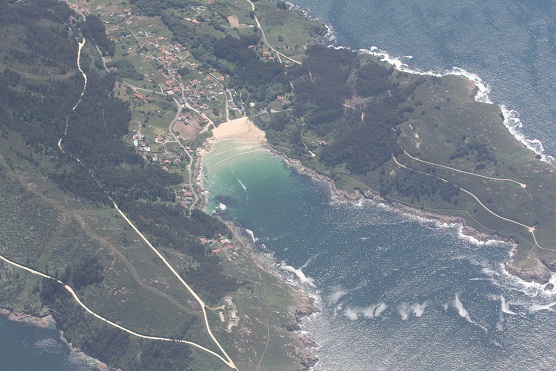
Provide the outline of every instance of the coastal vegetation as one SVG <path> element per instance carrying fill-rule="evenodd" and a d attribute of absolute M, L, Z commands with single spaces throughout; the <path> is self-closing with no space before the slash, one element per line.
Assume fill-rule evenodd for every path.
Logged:
<path fill-rule="evenodd" d="M 291 309 L 297 302 L 290 287 L 259 267 L 222 222 L 194 208 L 181 205 L 185 193 L 194 192 L 193 185 L 187 182 L 186 164 L 195 160 L 184 152 L 183 142 L 162 140 L 163 154 L 178 153 L 168 161 L 169 172 L 137 149 L 145 147 L 130 143 L 130 128 L 137 107 L 126 90 L 116 88 L 124 81 L 145 79 L 144 66 L 122 62 L 120 47 L 107 35 L 103 18 L 81 17 L 63 3 L 56 1 L 27 1 L 23 2 L 2 2 L 0 33 L 7 35 L 0 46 L 0 111 L 1 119 L 0 168 L 3 217 L 0 230 L 5 242 L 0 249 L 0 255 L 35 272 L 47 274 L 69 286 L 89 310 L 129 330 L 124 331 L 94 317 L 77 302 L 59 282 L 26 273 L 3 260 L 0 264 L 0 306 L 38 316 L 52 314 L 67 340 L 74 346 L 114 367 L 126 369 L 223 369 L 227 366 L 211 353 L 218 355 L 220 342 L 241 368 L 253 368 L 251 359 L 273 363 L 276 369 L 292 369 L 308 358 L 299 339 L 284 327 L 294 319 Z M 156 107 L 200 121 L 201 114 L 175 108 L 173 97 L 164 97 Z M 234 248 L 234 261 L 218 256 L 206 241 L 220 245 L 222 240 Z M 133 336 L 129 331 L 152 336 L 190 341 L 199 347 L 168 341 L 147 340 Z M 114 62 L 105 64 L 97 50 L 97 45 L 105 58 L 116 57 Z M 175 276 L 161 260 L 162 256 L 173 264 Z M 190 284 L 194 291 L 186 291 L 179 279 Z M 264 359 L 265 349 L 271 350 L 275 356 Z M 203 309 L 193 294 L 203 297 Z M 239 309 L 223 299 L 240 303 Z"/>
<path fill-rule="evenodd" d="M 555 233 L 550 222 L 556 209 L 553 168 L 523 146 L 504 128 L 500 107 L 475 101 L 476 86 L 460 76 L 425 76 L 398 71 L 378 57 L 339 48 L 324 47 L 314 40 L 326 29 L 281 2 L 215 1 L 138 0 L 117 4 L 102 0 L 87 2 L 75 12 L 64 3 L 52 0 L 30 0 L 22 2 L 0 1 L 0 193 L 3 198 L 0 229 L 4 242 L 0 254 L 28 267 L 56 278 L 73 288 L 92 311 L 138 333 L 190 341 L 217 353 L 220 342 L 241 369 L 289 369 L 309 367 L 315 359 L 308 359 L 299 337 L 288 332 L 296 300 L 290 287 L 262 269 L 240 242 L 241 236 L 218 219 L 198 210 L 200 190 L 194 182 L 198 148 L 220 122 L 239 116 L 248 116 L 261 128 L 274 148 L 334 181 L 337 188 L 411 210 L 455 217 L 479 232 L 515 241 L 518 246 L 508 269 L 526 279 L 545 283 L 556 266 Z M 36 315 L 52 314 L 70 343 L 115 368 L 130 369 L 218 369 L 225 366 L 215 356 L 184 344 L 140 339 L 90 316 L 58 282 L 21 273 L 1 262 L 0 304 Z M 182 289 L 181 278 L 208 304 L 202 308 L 191 292 Z M 176 275 L 171 274 L 161 256 L 175 267 Z M 222 195 L 219 200 L 232 207 L 234 200 Z M 212 329 L 219 343 L 213 342 L 206 329 Z"/>

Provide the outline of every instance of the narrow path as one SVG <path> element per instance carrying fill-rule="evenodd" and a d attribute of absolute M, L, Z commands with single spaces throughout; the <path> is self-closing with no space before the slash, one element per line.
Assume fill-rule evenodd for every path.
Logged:
<path fill-rule="evenodd" d="M 431 162 L 416 158 L 412 156 L 405 150 L 404 151 L 404 152 L 407 156 L 416 161 L 431 165 L 440 167 L 448 169 L 453 171 L 470 175 L 487 179 L 497 181 L 502 181 L 511 182 L 519 185 L 520 187 L 525 188 L 527 187 L 526 184 L 517 181 L 512 179 L 506 178 L 499 178 L 491 177 L 474 173 L 461 170 L 447 166 Z"/>
<path fill-rule="evenodd" d="M 534 235 L 534 228 L 513 220 L 504 217 L 497 214 L 484 205 L 474 194 L 461 187 L 456 185 L 460 189 L 474 198 L 486 211 L 495 216 L 501 219 L 520 226 L 525 228 Z M 392 157 L 397 165 L 403 168 L 424 174 L 435 177 L 447 183 L 452 183 L 447 180 L 440 177 L 436 176 L 417 170 L 408 167 L 398 162 L 396 158 L 393 155 Z"/>
<path fill-rule="evenodd" d="M 556 251 L 556 249 L 552 248 L 548 248 L 541 246 L 538 242 L 535 231 L 536 230 L 534 226 L 528 226 L 519 222 L 506 218 L 497 214 L 484 205 L 474 194 L 459 186 L 447 180 L 440 177 L 417 170 L 413 169 L 402 164 L 398 162 L 396 158 L 392 156 L 396 164 L 401 167 L 406 169 L 420 173 L 425 175 L 434 177 L 443 181 L 444 182 L 453 184 L 463 191 L 471 196 L 488 212 L 496 217 L 509 222 L 515 224 L 524 228 L 532 235 L 536 247 L 543 250 L 552 251 Z"/>
<path fill-rule="evenodd" d="M 251 5 L 254 16 L 254 18 L 257 24 L 257 27 L 261 30 L 263 42 L 276 54 L 278 59 L 280 63 L 284 63 L 281 58 L 284 58 L 290 61 L 299 65 L 303 64 L 302 63 L 287 56 L 277 51 L 267 40 L 266 35 L 263 28 L 260 23 L 255 13 L 255 6 L 252 2 L 251 0 L 247 0 L 247 2 Z"/>

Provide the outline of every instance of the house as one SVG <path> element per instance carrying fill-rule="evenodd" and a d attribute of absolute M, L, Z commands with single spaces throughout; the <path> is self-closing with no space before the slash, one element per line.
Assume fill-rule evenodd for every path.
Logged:
<path fill-rule="evenodd" d="M 207 242 L 206 238 L 202 237 L 200 237 L 200 240 L 201 244 L 205 245 Z"/>
<path fill-rule="evenodd" d="M 143 100 L 141 99 L 143 99 L 143 95 L 138 93 L 134 93 L 133 96 L 135 98 Z"/>
<path fill-rule="evenodd" d="M 218 253 L 222 252 L 222 249 L 220 248 L 215 249 L 213 252 L 216 254 L 220 254 Z"/>
<path fill-rule="evenodd" d="M 229 250 L 233 248 L 233 246 L 228 244 L 225 248 L 227 250 Z"/>
<path fill-rule="evenodd" d="M 163 142 L 164 138 L 160 135 L 158 135 L 155 140 L 156 143 L 160 143 Z"/>

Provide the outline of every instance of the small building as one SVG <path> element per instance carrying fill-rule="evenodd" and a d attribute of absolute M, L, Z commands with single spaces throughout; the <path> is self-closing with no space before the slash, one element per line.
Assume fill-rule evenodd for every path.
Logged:
<path fill-rule="evenodd" d="M 213 251 L 215 254 L 218 254 L 222 252 L 222 249 L 220 248 L 218 248 Z"/>

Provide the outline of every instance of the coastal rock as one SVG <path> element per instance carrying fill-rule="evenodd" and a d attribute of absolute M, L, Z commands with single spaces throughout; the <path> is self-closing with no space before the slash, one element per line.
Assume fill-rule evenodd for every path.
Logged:
<path fill-rule="evenodd" d="M 554 288 L 555 287 L 553 283 L 549 283 L 545 285 L 544 288 L 545 291 L 552 291 Z"/>
<path fill-rule="evenodd" d="M 50 315 L 39 317 L 33 316 L 29 314 L 14 312 L 10 310 L 6 309 L 0 308 L 0 315 L 5 315 L 8 319 L 13 321 L 18 322 L 29 324 L 42 328 L 47 328 L 55 323 L 53 317 Z"/>
<path fill-rule="evenodd" d="M 556 272 L 556 259 L 552 258 L 553 259 L 545 258 L 541 258 L 540 260 L 550 271 L 555 272 Z"/>
<path fill-rule="evenodd" d="M 316 357 L 307 357 L 307 358 L 301 361 L 302 368 L 299 369 L 299 371 L 307 371 L 312 370 L 314 366 L 318 363 L 318 358 Z"/>
<path fill-rule="evenodd" d="M 551 277 L 551 272 L 540 260 L 536 260 L 536 264 L 534 267 L 516 266 L 511 263 L 505 264 L 505 270 L 509 273 L 513 275 L 517 276 L 525 281 L 530 282 L 536 282 L 543 285 L 548 283 Z"/>

